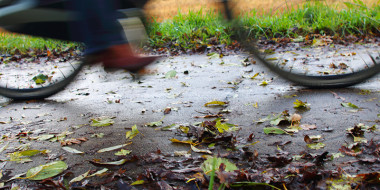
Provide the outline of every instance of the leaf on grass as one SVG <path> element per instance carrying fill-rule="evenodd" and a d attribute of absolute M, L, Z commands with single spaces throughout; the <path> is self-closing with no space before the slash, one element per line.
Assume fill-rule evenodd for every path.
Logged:
<path fill-rule="evenodd" d="M 354 104 L 353 104 L 349 102 L 347 103 L 341 103 L 342 106 L 345 107 L 356 109 L 359 109 L 359 107 Z"/>
<path fill-rule="evenodd" d="M 212 101 L 210 102 L 209 102 L 203 105 L 206 107 L 215 106 L 223 106 L 227 104 L 228 104 L 228 102 L 220 101 Z"/>
<path fill-rule="evenodd" d="M 285 131 L 279 128 L 273 127 L 267 127 L 263 129 L 265 134 L 268 134 L 266 135 L 271 134 L 290 134 Z"/>
<path fill-rule="evenodd" d="M 297 99 L 296 100 L 293 104 L 294 104 L 294 108 L 306 109 L 310 108 L 308 107 L 311 105 L 306 102 L 301 101 Z"/>
<path fill-rule="evenodd" d="M 90 171 L 91 170 L 87 171 L 87 172 L 76 177 L 71 180 L 70 180 L 69 184 L 73 184 L 72 183 L 81 181 L 85 178 L 89 176 L 88 175 Z"/>
<path fill-rule="evenodd" d="M 84 154 L 84 152 L 80 151 L 70 147 L 62 147 L 62 149 L 68 152 L 75 154 Z"/>
<path fill-rule="evenodd" d="M 311 149 L 318 150 L 326 146 L 325 145 L 325 144 L 320 142 L 319 143 L 315 143 L 307 144 L 307 148 L 308 147 Z"/>
<path fill-rule="evenodd" d="M 117 156 L 124 156 L 129 154 L 133 151 L 127 150 L 122 149 L 114 154 Z"/>
<path fill-rule="evenodd" d="M 131 131 L 127 131 L 126 134 L 126 139 L 130 139 L 130 140 L 136 136 L 138 133 L 139 135 L 139 132 L 137 128 L 137 125 L 133 125 L 135 126 L 132 126 L 132 130 Z"/>
<path fill-rule="evenodd" d="M 132 142 L 129 143 L 120 145 L 119 145 L 106 148 L 102 149 L 96 152 L 98 153 L 102 153 L 116 150 L 120 149 L 128 145 L 132 144 Z"/>
<path fill-rule="evenodd" d="M 177 72 L 174 70 L 170 70 L 172 71 L 168 71 L 165 75 L 165 78 L 169 79 L 170 78 L 174 78 L 176 76 Z"/>
<path fill-rule="evenodd" d="M 203 171 L 206 175 L 210 175 L 208 174 L 214 169 L 212 168 L 219 169 L 221 164 L 225 167 L 224 171 L 228 172 L 232 172 L 233 171 L 238 170 L 237 166 L 233 163 L 229 161 L 230 160 L 224 158 L 210 157 L 201 165 L 201 167 Z M 214 165 L 215 163 L 215 167 Z"/>
<path fill-rule="evenodd" d="M 55 161 L 57 162 L 53 162 L 43 165 L 42 165 L 29 169 L 26 174 L 26 178 L 22 178 L 24 179 L 37 180 L 42 180 L 51 177 L 53 177 L 61 173 L 68 168 L 67 164 L 65 162 L 61 161 Z"/>
<path fill-rule="evenodd" d="M 200 153 L 204 153 L 211 154 L 213 153 L 209 150 L 205 149 L 199 149 L 195 147 L 192 145 L 191 144 L 191 149 L 195 152 Z"/>
<path fill-rule="evenodd" d="M 114 124 L 114 122 L 112 118 L 108 117 L 99 117 L 101 118 L 97 118 L 91 119 L 91 123 L 90 126 L 101 127 L 109 126 Z"/>
<path fill-rule="evenodd" d="M 141 185 L 145 183 L 145 181 L 143 180 L 138 180 L 134 182 L 130 185 L 134 185 L 132 186 L 137 185 Z"/>
<path fill-rule="evenodd" d="M 121 160 L 110 162 L 101 162 L 94 160 L 89 162 L 92 164 L 96 166 L 117 166 L 122 165 L 128 161 L 127 159 L 121 159 Z"/>

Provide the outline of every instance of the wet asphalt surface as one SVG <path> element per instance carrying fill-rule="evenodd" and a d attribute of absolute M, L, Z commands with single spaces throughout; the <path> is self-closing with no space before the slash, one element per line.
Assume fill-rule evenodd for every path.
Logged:
<path fill-rule="evenodd" d="M 324 152 L 337 153 L 343 144 L 352 142 L 352 138 L 346 134 L 346 129 L 361 123 L 371 126 L 377 124 L 380 104 L 379 77 L 373 78 L 362 84 L 348 88 L 319 90 L 300 87 L 278 77 L 259 63 L 247 66 L 241 64 L 246 57 L 242 54 L 232 54 L 221 59 L 209 57 L 205 55 L 188 55 L 166 58 L 150 68 L 150 73 L 136 80 L 127 72 L 121 71 L 106 72 L 101 66 L 86 67 L 72 84 L 62 92 L 43 101 L 29 102 L 15 102 L 5 98 L 0 98 L 0 125 L 4 143 L 10 142 L 9 147 L 0 154 L 1 159 L 6 160 L 7 153 L 13 152 L 15 147 L 29 143 L 31 149 L 50 150 L 49 156 L 40 155 L 32 157 L 33 161 L 28 163 L 3 162 L 1 170 L 11 170 L 11 176 L 25 172 L 33 167 L 61 158 L 69 165 L 69 169 L 77 176 L 91 169 L 98 170 L 103 168 L 89 164 L 89 160 L 98 159 L 105 161 L 116 160 L 115 151 L 100 153 L 95 152 L 100 149 L 122 144 L 126 142 L 125 134 L 133 125 L 137 125 L 140 132 L 125 149 L 131 150 L 133 155 L 142 155 L 159 150 L 165 154 L 171 154 L 177 151 L 190 151 L 189 145 L 171 143 L 170 138 L 181 138 L 176 131 L 161 131 L 160 127 L 176 124 L 190 125 L 195 123 L 213 119 L 197 118 L 201 116 L 216 114 L 223 110 L 227 110 L 231 113 L 223 113 L 223 117 L 240 128 L 237 139 L 247 139 L 250 134 L 254 134 L 254 141 L 260 142 L 250 148 L 258 151 L 260 157 L 276 153 L 277 146 L 272 145 L 276 142 L 292 141 L 281 149 L 296 155 L 303 150 L 320 155 Z M 311 124 L 316 126 L 316 130 L 302 130 L 292 135 L 266 135 L 263 131 L 264 127 L 270 126 L 269 121 L 258 125 L 256 121 L 269 115 L 280 113 L 287 109 L 290 114 L 297 113 L 302 116 L 301 124 Z M 69 146 L 86 153 L 82 155 L 74 155 L 63 150 L 59 142 L 37 141 L 14 137 L 22 131 L 31 132 L 30 137 L 46 134 L 57 134 L 67 131 L 73 132 L 66 139 L 86 137 L 89 141 Z M 327 145 L 323 148 L 318 150 L 309 150 L 304 141 L 304 135 L 322 135 L 321 141 Z M 114 117 L 114 124 L 106 127 L 95 127 L 88 125 L 91 119 L 103 116 Z M 378 171 L 379 165 L 372 166 L 362 165 L 346 169 L 349 174 Z M 310 110 L 300 110 L 293 108 L 296 99 L 310 103 Z M 334 167 L 346 161 L 355 160 L 354 157 L 347 156 L 328 163 L 325 167 Z M 214 100 L 230 102 L 225 107 L 205 107 L 204 104 Z M 128 170 L 132 176 L 139 173 L 145 166 L 135 166 L 131 164 Z M 380 137 L 378 132 L 365 133 L 365 138 L 379 141 Z M 341 102 L 350 102 L 361 108 L 355 110 L 343 107 Z M 144 124 L 161 120 L 164 124 L 159 127 L 149 127 Z M 175 78 L 165 78 L 165 74 L 173 69 L 177 72 Z M 273 79 L 267 86 L 260 86 L 261 81 Z M 104 132 L 104 138 L 96 138 L 90 136 Z M 258 72 L 262 74 L 254 79 L 249 78 Z M 171 107 L 171 112 L 165 115 L 164 110 Z"/>

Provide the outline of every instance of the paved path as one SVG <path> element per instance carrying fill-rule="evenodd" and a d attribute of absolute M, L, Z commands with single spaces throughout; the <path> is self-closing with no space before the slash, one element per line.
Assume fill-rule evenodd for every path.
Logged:
<path fill-rule="evenodd" d="M 2 159 L 6 159 L 6 153 L 14 151 L 14 147 L 29 143 L 32 149 L 47 149 L 51 151 L 49 158 L 53 160 L 62 157 L 76 176 L 90 169 L 98 170 L 102 168 L 91 165 L 88 160 L 99 159 L 103 161 L 116 160 L 115 151 L 97 154 L 96 150 L 126 143 L 125 134 L 132 126 L 137 125 L 140 132 L 125 149 L 131 150 L 133 155 L 142 155 L 159 150 L 167 155 L 179 151 L 187 151 L 191 148 L 187 145 L 175 144 L 168 140 L 172 138 L 182 139 L 177 130 L 163 131 L 158 127 L 146 127 L 145 124 L 162 120 L 164 126 L 175 124 L 189 125 L 207 120 L 197 116 L 213 115 L 227 109 L 230 113 L 223 113 L 223 117 L 228 119 L 228 123 L 235 124 L 241 129 L 237 134 L 237 140 L 249 139 L 250 134 L 254 134 L 254 141 L 260 142 L 250 148 L 264 157 L 275 153 L 277 146 L 272 146 L 274 142 L 292 142 L 281 148 L 293 154 L 299 154 L 302 150 L 319 154 L 324 152 L 337 153 L 342 145 L 353 140 L 346 133 L 346 129 L 360 123 L 372 126 L 378 121 L 380 95 L 379 78 L 374 78 L 358 86 L 343 89 L 311 90 L 296 86 L 278 77 L 259 64 L 243 66 L 244 55 L 226 55 L 223 60 L 202 55 L 171 57 L 162 61 L 151 69 L 151 74 L 145 76 L 138 81 L 133 81 L 131 75 L 123 71 L 105 72 L 101 66 L 86 68 L 69 88 L 45 101 L 31 102 L 12 102 L 4 98 L 0 100 L 2 106 L 0 118 L 1 134 L 11 138 L 9 148 L 0 154 Z M 259 125 L 256 121 L 270 115 L 280 113 L 287 109 L 290 114 L 297 113 L 302 116 L 301 124 L 309 124 L 317 126 L 316 130 L 302 130 L 292 135 L 265 135 L 263 128 L 269 126 L 269 121 Z M 89 141 L 71 147 L 86 153 L 82 155 L 74 155 L 63 150 L 59 142 L 39 141 L 31 141 L 26 138 L 14 138 L 20 131 L 33 132 L 30 137 L 46 134 L 57 134 L 67 131 L 73 132 L 66 139 L 86 137 Z M 25 172 L 30 168 L 47 162 L 47 156 L 34 156 L 32 162 L 21 164 L 7 161 L 2 170 L 12 170 L 11 176 Z M 327 145 L 319 150 L 309 150 L 304 141 L 304 135 L 322 135 L 322 142 Z M 88 125 L 91 119 L 102 116 L 114 117 L 114 124 L 106 127 L 93 127 Z M 296 99 L 310 103 L 310 110 L 300 111 L 293 108 Z M 370 168 L 359 164 L 351 173 L 379 171 L 379 167 Z M 213 100 L 229 102 L 226 107 L 205 107 L 204 104 Z M 128 165 L 131 176 L 140 172 L 145 167 Z M 380 140 L 379 131 L 365 134 L 366 139 Z M 351 102 L 361 108 L 355 110 L 343 107 L 341 102 Z M 174 78 L 165 78 L 166 73 L 173 70 L 177 72 Z M 266 86 L 258 86 L 263 80 L 274 80 Z M 353 157 L 346 156 L 336 161 L 342 162 L 354 159 Z M 90 136 L 104 132 L 104 138 L 95 138 Z M 164 110 L 171 107 L 171 113 L 164 115 Z M 327 167 L 333 167 L 336 162 L 328 162 Z M 261 73 L 254 79 L 249 78 L 256 73 Z M 76 127 L 84 124 L 88 124 L 81 127 Z"/>

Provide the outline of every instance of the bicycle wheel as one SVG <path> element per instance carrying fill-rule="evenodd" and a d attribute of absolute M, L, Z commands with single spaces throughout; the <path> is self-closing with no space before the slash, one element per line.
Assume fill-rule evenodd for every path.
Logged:
<path fill-rule="evenodd" d="M 282 77 L 299 85 L 314 88 L 332 88 L 349 86 L 360 83 L 377 74 L 380 70 L 380 50 L 379 45 L 375 42 L 370 42 L 366 43 L 356 38 L 356 42 L 363 42 L 363 44 L 338 44 L 334 42 L 338 41 L 336 37 L 330 36 L 328 31 L 319 31 L 321 34 L 311 34 L 294 38 L 288 37 L 301 30 L 295 26 L 289 26 L 286 32 L 289 36 L 283 36 L 282 34 L 273 32 L 271 28 L 282 20 L 272 20 L 272 26 L 265 27 L 259 26 L 258 16 L 253 19 L 248 15 L 259 14 L 256 12 L 248 12 L 258 4 L 245 0 L 243 3 L 238 1 L 230 1 L 228 11 L 235 15 L 239 15 L 233 26 L 236 32 L 234 37 L 256 60 L 265 65 L 272 71 Z M 262 32 L 261 40 L 254 36 L 253 31 L 258 31 Z M 315 10 L 309 14 L 318 14 L 320 10 Z M 310 19 L 305 12 L 304 19 Z M 307 20 L 312 24 L 317 20 Z M 265 6 L 275 7 L 274 5 L 269 4 Z M 246 12 L 242 13 L 243 6 Z M 288 6 L 285 11 L 292 8 Z M 277 14 L 272 9 L 272 14 Z M 311 8 L 307 9 L 310 13 Z"/>
<path fill-rule="evenodd" d="M 0 95 L 16 100 L 42 99 L 48 97 L 57 93 L 64 89 L 75 77 L 80 71 L 85 64 L 85 61 L 81 60 L 73 61 L 49 61 L 45 59 L 40 59 L 33 61 L 3 61 L 0 65 Z"/>

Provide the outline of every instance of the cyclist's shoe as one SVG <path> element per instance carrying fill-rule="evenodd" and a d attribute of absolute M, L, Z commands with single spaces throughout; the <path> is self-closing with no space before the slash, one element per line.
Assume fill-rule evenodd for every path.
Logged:
<path fill-rule="evenodd" d="M 150 64 L 157 60 L 161 56 L 152 56 L 144 57 L 138 56 L 134 54 L 131 48 L 128 44 L 123 44 L 119 45 L 115 45 L 102 52 L 99 56 L 100 60 L 103 64 L 105 68 L 125 69 L 131 72 L 137 72 L 143 69 Z"/>

